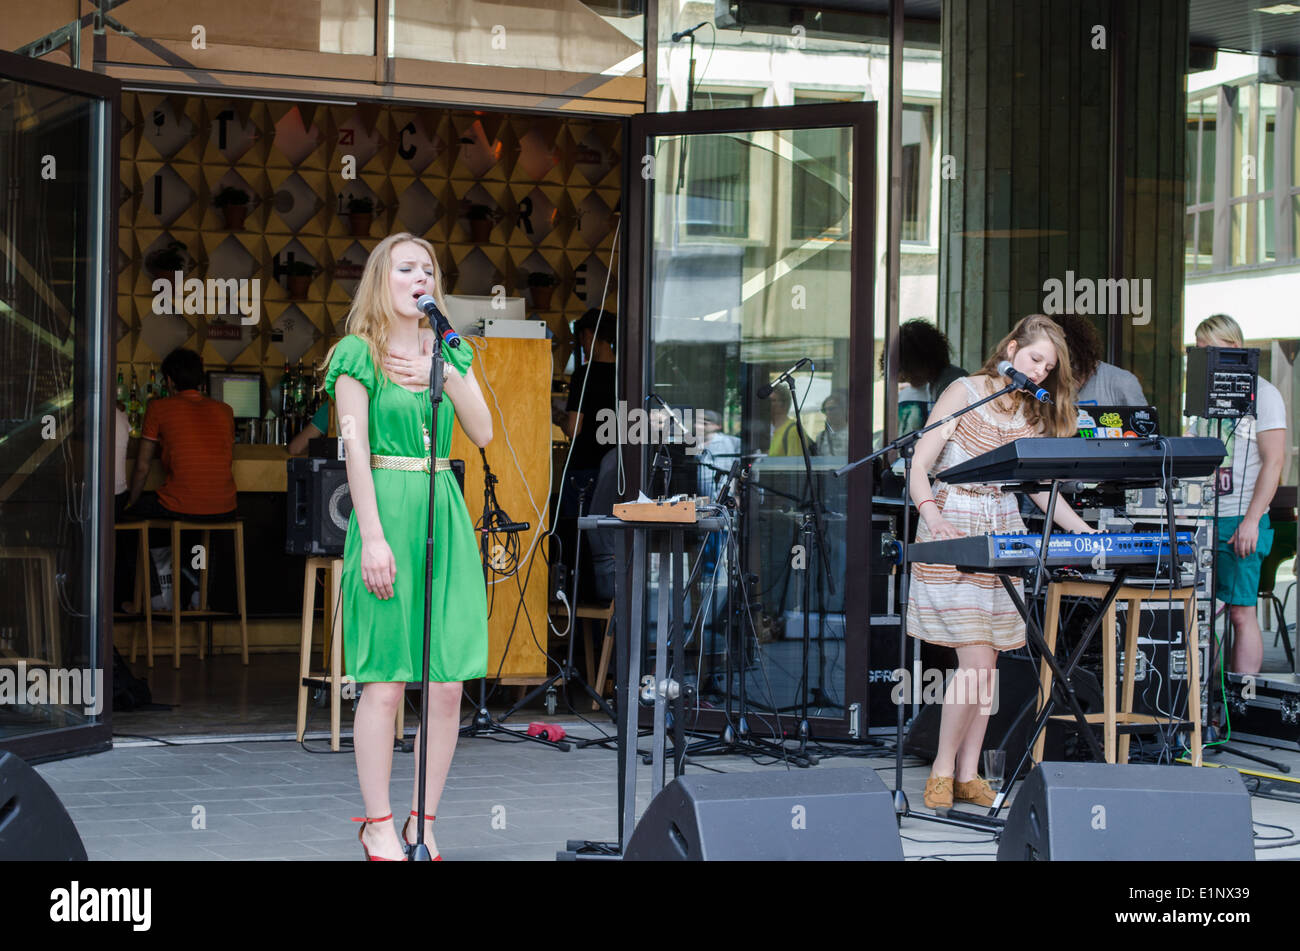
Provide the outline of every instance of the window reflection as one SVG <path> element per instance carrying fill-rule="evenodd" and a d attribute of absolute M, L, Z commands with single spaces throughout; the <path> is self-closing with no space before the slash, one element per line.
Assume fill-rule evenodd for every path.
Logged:
<path fill-rule="evenodd" d="M 6 678 L 5 702 L 0 702 L 0 739 L 88 722 L 98 714 L 82 687 L 92 688 L 97 654 L 98 592 L 94 559 L 97 519 L 98 382 L 92 359 L 97 272 L 90 242 L 96 217 L 87 211 L 103 207 L 102 170 L 95 157 L 104 108 L 97 100 L 3 79 L 0 83 L 0 179 L 10 185 L 0 229 L 0 413 L 0 678 Z"/>

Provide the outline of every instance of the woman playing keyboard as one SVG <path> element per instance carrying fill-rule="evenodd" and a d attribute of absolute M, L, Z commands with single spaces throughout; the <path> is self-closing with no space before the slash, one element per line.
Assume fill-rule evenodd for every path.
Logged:
<path fill-rule="evenodd" d="M 929 472 L 947 469 L 1020 438 L 1073 435 L 1076 426 L 1075 387 L 1061 328 L 1046 316 L 1034 315 L 1022 319 L 994 350 L 978 372 L 948 385 L 931 412 L 931 420 L 939 420 L 1004 387 L 996 366 L 1004 359 L 1052 395 L 1046 405 L 1019 391 L 994 400 L 923 436 L 916 445 L 909 491 L 921 517 L 916 542 L 983 534 L 1025 532 L 1015 495 L 992 485 L 931 485 Z M 946 688 L 937 753 L 924 791 L 925 806 L 945 813 L 956 800 L 989 807 L 995 799 L 991 787 L 977 772 L 994 690 L 998 652 L 1025 646 L 1025 623 L 996 574 L 961 573 L 953 566 L 913 563 L 907 616 L 908 633 L 927 642 L 956 649 L 959 669 Z M 1057 506 L 1054 522 L 1067 532 L 1090 533 L 1095 531 L 1067 506 Z M 1049 496 L 1044 492 L 1030 497 L 1044 510 Z"/>

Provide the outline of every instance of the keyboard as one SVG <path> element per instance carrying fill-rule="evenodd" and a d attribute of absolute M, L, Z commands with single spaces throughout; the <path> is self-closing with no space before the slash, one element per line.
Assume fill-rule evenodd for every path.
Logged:
<path fill-rule="evenodd" d="M 1045 564 L 1049 567 L 1087 566 L 1094 571 L 1120 565 L 1155 565 L 1159 562 L 1168 562 L 1170 546 L 1168 534 L 1148 532 L 1078 534 L 1061 532 L 1051 535 Z M 989 570 L 1027 568 L 1037 565 L 1042 538 L 1036 534 L 1007 533 L 971 536 L 961 538 L 915 543 L 908 547 L 910 562 L 951 565 L 968 570 Z M 1180 560 L 1195 557 L 1191 532 L 1179 532 L 1177 536 Z"/>
<path fill-rule="evenodd" d="M 936 478 L 948 484 L 1036 482 L 1048 480 L 1076 480 L 1084 482 L 1119 482 L 1160 481 L 1166 476 L 1174 478 L 1199 478 L 1211 475 L 1222 463 L 1226 450 L 1220 439 L 1199 437 L 1174 437 L 1166 439 L 1088 439 L 1026 436 L 939 473 Z"/>

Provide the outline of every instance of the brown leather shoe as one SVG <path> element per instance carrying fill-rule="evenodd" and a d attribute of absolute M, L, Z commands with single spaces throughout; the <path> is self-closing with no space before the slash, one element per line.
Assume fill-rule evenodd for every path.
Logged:
<path fill-rule="evenodd" d="M 955 783 L 953 796 L 956 801 L 972 803 L 981 806 L 992 806 L 996 798 L 996 794 L 986 780 L 977 776 L 974 780 Z"/>
<path fill-rule="evenodd" d="M 923 802 L 926 807 L 937 811 L 950 809 L 953 804 L 954 794 L 953 777 L 932 776 L 927 779 L 924 791 Z"/>

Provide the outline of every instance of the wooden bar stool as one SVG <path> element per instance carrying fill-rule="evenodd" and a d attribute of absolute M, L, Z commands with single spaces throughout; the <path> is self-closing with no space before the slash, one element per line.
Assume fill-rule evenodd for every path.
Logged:
<path fill-rule="evenodd" d="M 53 551 L 36 547 L 2 547 L 0 551 L 0 559 L 19 561 L 23 573 L 28 629 L 28 653 L 36 660 L 46 662 L 52 667 L 59 667 L 61 659 L 61 643 L 57 597 L 55 556 Z M 39 626 L 41 643 L 38 645 L 35 630 Z"/>
<path fill-rule="evenodd" d="M 613 603 L 604 604 L 587 602 L 578 604 L 575 615 L 583 630 L 588 685 L 599 694 L 604 695 L 604 686 L 610 663 L 613 645 Z M 597 636 L 601 636 L 601 651 L 598 667 L 594 660 L 594 645 Z M 600 710 L 599 704 L 592 700 L 593 710 Z"/>
<path fill-rule="evenodd" d="M 1200 711 L 1199 641 L 1195 588 L 1189 587 L 1168 591 L 1153 590 L 1150 586 L 1122 585 L 1107 611 L 1100 626 L 1103 656 L 1103 712 L 1087 714 L 1088 723 L 1101 723 L 1103 730 L 1103 747 L 1107 763 L 1127 763 L 1133 727 L 1186 722 L 1177 718 L 1159 717 L 1132 712 L 1138 636 L 1141 622 L 1142 601 L 1181 601 L 1184 608 L 1184 644 L 1187 656 L 1188 684 L 1188 716 L 1192 726 L 1192 766 L 1202 766 Z M 1080 597 L 1102 600 L 1110 586 L 1106 582 L 1084 581 L 1063 581 L 1049 584 L 1044 620 L 1044 636 L 1049 650 L 1055 650 L 1062 597 Z M 1120 601 L 1127 601 L 1127 618 L 1124 643 L 1124 668 L 1122 694 L 1118 708 L 1116 702 L 1117 661 L 1115 637 L 1116 605 Z M 1053 673 L 1045 661 L 1040 661 L 1040 689 L 1038 706 L 1040 712 L 1051 690 Z M 1041 764 L 1046 735 L 1041 732 L 1034 746 L 1034 760 Z M 1053 716 L 1058 720 L 1074 722 L 1073 716 Z M 1117 743 L 1116 733 L 1120 727 L 1126 728 Z"/>
<path fill-rule="evenodd" d="M 330 692 L 331 750 L 337 752 L 340 748 L 342 686 L 346 681 L 343 674 L 343 648 L 341 604 L 342 557 L 312 556 L 306 559 L 304 576 L 298 692 L 297 738 L 300 744 L 305 736 L 309 690 L 316 686 L 328 685 Z M 310 671 L 310 664 L 317 578 L 320 571 L 325 571 L 330 594 L 324 617 L 323 641 L 329 646 L 329 672 L 313 676 Z M 395 729 L 399 741 L 403 735 L 405 698 L 397 710 Z M 339 623 L 337 629 L 333 622 L 337 618 Z"/>
<path fill-rule="evenodd" d="M 151 597 L 150 590 L 149 548 L 148 539 L 150 524 L 148 519 L 114 523 L 114 532 L 135 531 L 138 535 L 138 554 L 134 592 L 134 612 L 146 618 L 146 650 L 149 666 L 152 666 L 152 624 L 148 623 L 151 619 L 146 613 L 145 601 Z M 130 659 L 132 663 L 136 662 L 139 630 L 136 626 L 132 632 Z"/>
<path fill-rule="evenodd" d="M 246 600 L 243 519 L 217 522 L 189 521 L 183 519 L 165 520 L 171 531 L 173 597 L 172 601 L 173 649 L 174 667 L 179 669 L 181 646 L 180 626 L 182 618 L 230 617 L 229 612 L 210 611 L 208 607 L 208 568 L 211 552 L 211 532 L 216 531 L 231 531 L 234 541 L 238 616 L 240 620 L 242 664 L 249 664 Z M 203 565 L 199 570 L 200 604 L 198 609 L 181 609 L 181 531 L 198 531 L 202 533 Z M 152 601 L 146 596 L 145 605 L 147 637 L 149 644 L 149 666 L 152 666 Z M 198 656 L 201 661 L 205 658 L 205 641 L 201 631 L 198 638 Z M 164 520 L 151 520 L 151 525 L 162 525 Z"/>

